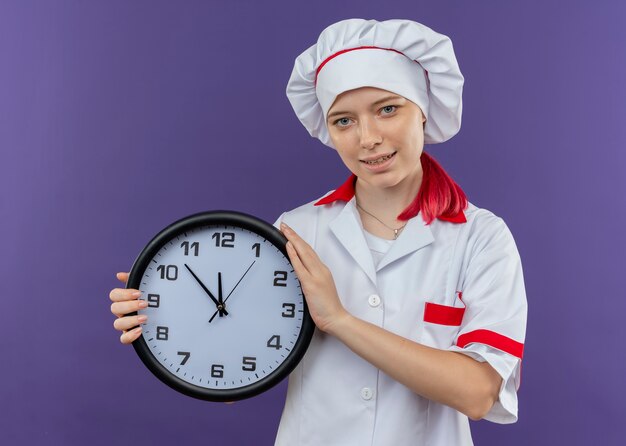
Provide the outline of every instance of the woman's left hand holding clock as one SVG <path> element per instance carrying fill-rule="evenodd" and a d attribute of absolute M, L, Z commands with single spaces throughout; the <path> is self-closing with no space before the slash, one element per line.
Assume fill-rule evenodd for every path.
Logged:
<path fill-rule="evenodd" d="M 304 240 L 292 229 L 284 223 L 281 223 L 281 230 L 288 240 L 287 250 L 290 260 L 301 283 L 307 302 L 310 314 L 317 327 L 324 332 L 331 332 L 334 325 L 339 321 L 350 315 L 340 302 L 332 274 L 328 268 L 321 260 L 310 245 Z"/>

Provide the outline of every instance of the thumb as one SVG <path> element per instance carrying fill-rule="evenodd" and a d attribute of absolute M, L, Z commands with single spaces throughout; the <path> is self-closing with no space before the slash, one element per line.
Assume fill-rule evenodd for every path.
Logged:
<path fill-rule="evenodd" d="M 125 284 L 127 283 L 128 279 L 129 273 L 125 272 L 119 272 L 116 274 L 116 278 Z"/>

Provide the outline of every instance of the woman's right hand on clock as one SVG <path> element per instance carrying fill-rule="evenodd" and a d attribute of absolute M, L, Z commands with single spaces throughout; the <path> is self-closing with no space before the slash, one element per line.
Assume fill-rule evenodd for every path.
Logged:
<path fill-rule="evenodd" d="M 113 324 L 115 329 L 122 332 L 120 339 L 121 343 L 126 344 L 130 344 L 140 336 L 142 328 L 140 324 L 145 323 L 146 319 L 146 315 L 142 315 L 125 316 L 125 315 L 147 307 L 148 303 L 144 300 L 137 300 L 141 295 L 138 289 L 114 288 L 110 293 L 109 297 L 113 303 L 111 305 L 111 311 L 117 318 Z M 124 272 L 120 272 L 116 274 L 117 279 L 126 284 L 128 280 L 129 273 Z"/>

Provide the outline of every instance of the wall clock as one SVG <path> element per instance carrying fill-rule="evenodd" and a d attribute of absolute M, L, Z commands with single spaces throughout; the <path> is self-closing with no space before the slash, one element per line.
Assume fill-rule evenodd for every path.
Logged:
<path fill-rule="evenodd" d="M 170 387 L 188 396 L 211 401 L 234 401 L 254 396 L 274 386 L 292 371 L 305 353 L 313 334 L 314 324 L 309 314 L 301 287 L 286 252 L 286 238 L 270 224 L 250 215 L 232 211 L 212 211 L 191 215 L 171 224 L 156 235 L 141 252 L 132 266 L 127 287 L 142 290 L 141 299 L 148 301 L 148 307 L 132 314 L 145 314 L 148 318 L 138 339 L 132 342 L 136 352 L 150 371 Z"/>

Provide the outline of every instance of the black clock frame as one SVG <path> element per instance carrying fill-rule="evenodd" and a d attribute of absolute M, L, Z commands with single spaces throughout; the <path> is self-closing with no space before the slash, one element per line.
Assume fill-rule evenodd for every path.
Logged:
<path fill-rule="evenodd" d="M 133 347 L 144 364 L 156 377 L 171 388 L 188 396 L 198 399 L 217 402 L 234 401 L 250 398 L 268 390 L 283 380 L 298 364 L 309 346 L 315 327 L 311 317 L 303 293 L 303 304 L 304 308 L 301 331 L 295 344 L 287 358 L 269 375 L 249 385 L 234 389 L 210 389 L 188 383 L 174 375 L 154 357 L 142 335 L 133 342 Z M 164 245 L 179 235 L 189 230 L 210 225 L 237 226 L 257 234 L 273 244 L 289 259 L 286 249 L 287 238 L 272 225 L 254 216 L 236 211 L 221 210 L 202 212 L 185 217 L 171 224 L 157 234 L 140 253 L 132 266 L 126 288 L 140 289 L 140 282 L 149 264 Z M 137 315 L 136 311 L 128 315 Z"/>

